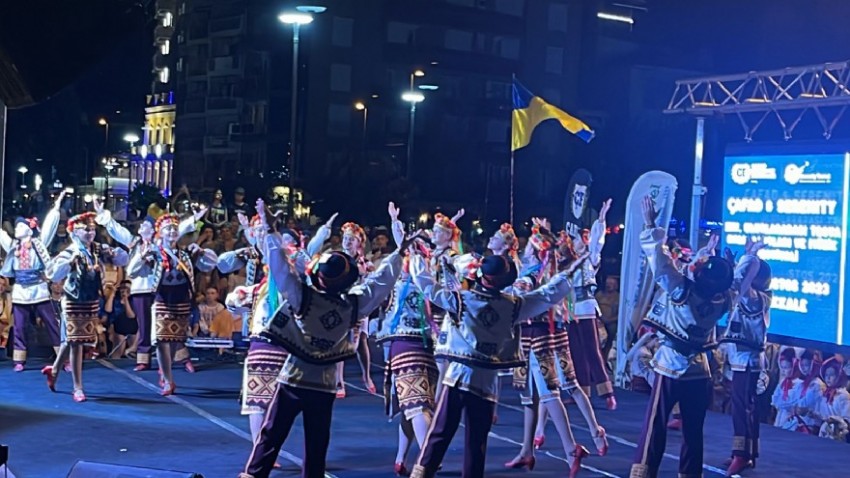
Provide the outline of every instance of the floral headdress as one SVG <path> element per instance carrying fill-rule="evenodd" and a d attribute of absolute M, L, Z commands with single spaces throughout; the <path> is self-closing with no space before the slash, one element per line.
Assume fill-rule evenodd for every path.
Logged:
<path fill-rule="evenodd" d="M 179 216 L 175 213 L 168 213 L 164 214 L 157 218 L 155 225 L 155 230 L 158 236 L 162 229 L 167 225 L 173 225 L 177 226 L 180 224 L 180 220 Z"/>
<path fill-rule="evenodd" d="M 454 243 L 458 242 L 460 235 L 460 231 L 456 224 L 452 222 L 450 218 L 438 212 L 434 216 L 434 227 L 437 228 L 438 227 L 451 232 L 452 234 L 452 242 Z"/>
<path fill-rule="evenodd" d="M 78 214 L 69 218 L 66 227 L 68 232 L 73 232 L 76 225 L 83 225 L 85 226 L 95 224 L 96 213 L 92 212 L 83 212 L 85 213 Z"/>

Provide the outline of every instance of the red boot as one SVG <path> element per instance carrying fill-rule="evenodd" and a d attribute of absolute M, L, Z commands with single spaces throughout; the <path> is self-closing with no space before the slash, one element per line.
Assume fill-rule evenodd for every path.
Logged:
<path fill-rule="evenodd" d="M 594 443 L 597 449 L 599 456 L 604 456 L 607 454 L 609 446 L 608 443 L 605 429 L 599 425 L 597 432 L 597 434 L 593 437 Z"/>
<path fill-rule="evenodd" d="M 395 463 L 394 466 L 394 473 L 398 476 L 409 476 L 410 474 L 406 467 L 404 463 Z"/>
<path fill-rule="evenodd" d="M 726 472 L 726 476 L 730 477 L 738 474 L 750 466 L 750 461 L 743 457 L 738 456 L 734 456 Z"/>
<path fill-rule="evenodd" d="M 613 411 L 617 409 L 617 403 L 616 398 L 612 395 L 611 395 L 606 398 L 606 403 L 607 409 Z"/>
<path fill-rule="evenodd" d="M 533 471 L 536 463 L 536 460 L 534 456 L 530 456 L 526 457 L 518 457 L 504 464 L 505 468 L 512 469 L 519 469 L 526 468 L 530 471 Z"/>

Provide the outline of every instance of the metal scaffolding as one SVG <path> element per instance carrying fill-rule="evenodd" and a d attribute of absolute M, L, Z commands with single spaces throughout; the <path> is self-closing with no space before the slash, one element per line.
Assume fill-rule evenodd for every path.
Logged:
<path fill-rule="evenodd" d="M 693 247 L 697 247 L 698 231 L 702 197 L 706 191 L 701 181 L 704 126 L 704 117 L 733 114 L 737 116 L 744 130 L 744 139 L 749 142 L 765 121 L 775 119 L 782 129 L 785 141 L 791 139 L 793 132 L 807 113 L 811 112 L 817 119 L 823 130 L 823 137 L 829 140 L 835 127 L 850 105 L 850 61 L 756 72 L 681 80 L 677 81 L 672 97 L 664 112 L 672 114 L 687 113 L 697 117 L 694 180 L 689 238 Z"/>

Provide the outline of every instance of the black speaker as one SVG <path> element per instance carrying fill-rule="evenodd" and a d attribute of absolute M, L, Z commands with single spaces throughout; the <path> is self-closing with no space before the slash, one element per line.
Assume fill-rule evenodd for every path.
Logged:
<path fill-rule="evenodd" d="M 0 98 L 10 109 L 27 106 L 44 100 L 63 89 L 121 44 L 121 40 L 145 27 L 146 18 L 143 3 L 137 0 L 89 0 L 85 2 L 61 0 L 40 0 L 12 1 L 0 1 Z"/>
<path fill-rule="evenodd" d="M 174 471 L 140 467 L 81 461 L 76 462 L 70 471 L 66 478 L 204 478 L 201 474 L 189 472 Z"/>

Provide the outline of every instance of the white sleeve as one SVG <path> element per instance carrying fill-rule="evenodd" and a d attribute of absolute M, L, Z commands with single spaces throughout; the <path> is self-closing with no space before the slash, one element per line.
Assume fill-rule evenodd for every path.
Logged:
<path fill-rule="evenodd" d="M 590 255 L 588 259 L 595 268 L 601 263 L 601 254 L 605 243 L 606 229 L 606 223 L 597 219 L 591 227 L 589 249 Z"/>
<path fill-rule="evenodd" d="M 71 269 L 71 265 L 75 257 L 76 252 L 70 249 L 65 249 L 50 261 L 45 271 L 45 274 L 48 279 L 53 282 L 60 281 L 67 277 Z"/>
<path fill-rule="evenodd" d="M 672 258 L 663 250 L 663 243 L 666 237 L 666 231 L 662 228 L 654 228 L 643 230 L 640 234 L 641 247 L 647 257 L 648 264 L 653 273 L 656 282 L 663 291 L 670 293 L 684 285 L 685 279 L 681 272 L 676 268 Z"/>
<path fill-rule="evenodd" d="M 243 248 L 237 250 L 229 251 L 222 253 L 217 259 L 217 269 L 223 274 L 228 274 L 239 270 L 247 265 L 245 261 L 240 258 L 239 254 L 247 248 Z"/>
<path fill-rule="evenodd" d="M 545 284 L 530 292 L 520 296 L 523 302 L 516 320 L 522 320 L 522 318 L 534 317 L 546 312 L 552 307 L 562 301 L 571 291 L 571 283 L 568 278 L 566 270 L 557 274 Z"/>
<path fill-rule="evenodd" d="M 105 228 L 107 232 L 113 239 L 128 248 L 135 238 L 133 234 L 126 228 L 113 219 L 110 211 L 105 209 L 96 216 L 96 222 Z"/>
<path fill-rule="evenodd" d="M 12 246 L 13 240 L 5 230 L 0 229 L 0 246 L 6 253 L 10 250 Z"/>
<path fill-rule="evenodd" d="M 381 266 L 374 272 L 366 277 L 363 283 L 351 289 L 350 294 L 359 295 L 358 307 L 360 316 L 364 316 L 368 315 L 378 307 L 386 298 L 391 292 L 401 273 L 402 261 L 401 253 L 397 250 L 382 261 Z"/>
<path fill-rule="evenodd" d="M 56 234 L 60 217 L 60 213 L 59 208 L 55 207 L 49 211 L 45 217 L 39 238 L 45 247 L 49 247 Z"/>

